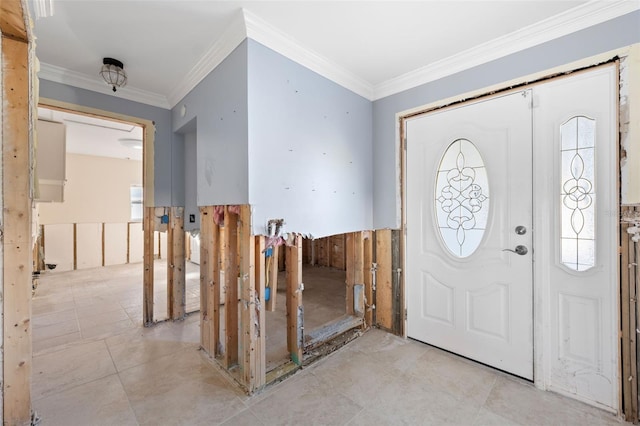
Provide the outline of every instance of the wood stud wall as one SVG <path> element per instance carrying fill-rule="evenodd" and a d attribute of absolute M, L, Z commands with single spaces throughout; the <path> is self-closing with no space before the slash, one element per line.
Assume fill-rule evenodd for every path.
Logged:
<path fill-rule="evenodd" d="M 246 389 L 250 394 L 265 386 L 267 377 L 266 364 L 266 310 L 276 308 L 273 288 L 270 303 L 264 303 L 267 278 L 272 286 L 277 285 L 278 259 L 285 257 L 286 281 L 287 344 L 292 367 L 304 363 L 304 321 L 302 264 L 305 257 L 303 247 L 311 247 L 299 234 L 295 236 L 292 244 L 272 250 L 272 258 L 266 257 L 265 236 L 251 236 L 251 208 L 247 205 L 241 205 L 238 214 L 233 213 L 234 209 L 224 206 L 224 218 L 218 225 L 214 221 L 214 211 L 222 207 L 200 207 L 201 221 L 200 238 L 201 338 L 201 348 Z M 352 290 L 354 285 L 364 285 L 364 296 L 361 306 L 354 309 L 353 294 L 345 298 L 349 314 L 365 315 L 364 327 L 375 325 L 375 304 L 380 302 L 390 310 L 392 306 L 391 273 L 392 251 L 392 231 L 362 231 L 331 237 L 325 241 L 343 242 L 342 254 L 347 272 L 346 287 Z M 374 300 L 374 259 L 378 264 L 378 270 L 388 271 L 388 291 L 382 291 L 380 298 L 389 300 Z M 381 316 L 390 320 L 394 315 L 389 311 Z M 380 233 L 384 236 L 376 242 L 376 236 Z"/>

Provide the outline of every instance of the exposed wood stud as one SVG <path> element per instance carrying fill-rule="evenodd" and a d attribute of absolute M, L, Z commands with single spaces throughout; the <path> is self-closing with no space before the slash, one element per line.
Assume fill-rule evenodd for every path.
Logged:
<path fill-rule="evenodd" d="M 240 353 L 242 364 L 242 378 L 247 389 L 251 394 L 256 388 L 256 376 L 257 358 L 256 358 L 259 328 L 257 327 L 255 273 L 255 240 L 251 234 L 251 209 L 249 205 L 242 205 L 240 209 L 238 233 L 240 264 L 239 276 L 240 282 L 240 312 L 241 316 L 240 331 L 241 337 L 240 341 L 242 349 Z"/>
<path fill-rule="evenodd" d="M 265 385 L 266 381 L 266 312 L 264 300 L 265 296 L 266 266 L 265 268 L 265 236 L 255 236 L 255 284 L 257 299 L 256 308 L 256 312 L 258 328 L 257 330 L 258 338 L 256 350 L 255 389 L 260 389 Z"/>
<path fill-rule="evenodd" d="M 373 291 L 372 287 L 373 279 L 372 271 L 373 259 L 373 231 L 368 231 L 363 233 L 363 275 L 365 290 L 365 327 L 373 325 Z"/>
<path fill-rule="evenodd" d="M 31 225 L 30 144 L 30 97 L 29 44 L 8 37 L 3 32 L 1 70 L 2 110 L 2 217 L 3 231 L 2 246 L 3 258 L 1 300 L 3 304 L 3 367 L 2 388 L 4 425 L 30 425 L 31 407 L 32 339 L 31 312 L 33 251 L 32 250 Z M 9 30 L 23 17 L 21 1 L 2 1 L 0 5 L 0 24 L 3 31 Z M 7 17 L 7 11 L 15 14 Z M 13 25 L 8 20 L 13 20 Z"/>
<path fill-rule="evenodd" d="M 391 234 L 391 230 L 385 229 L 376 231 L 376 239 L 375 254 L 377 266 L 376 287 L 376 296 L 375 300 L 377 325 L 387 330 L 391 330 L 393 325 L 392 316 L 392 275 Z"/>
<path fill-rule="evenodd" d="M 346 234 L 346 254 L 347 258 L 346 271 L 346 314 L 354 315 L 356 312 L 360 314 L 364 313 L 364 306 L 362 305 L 356 308 L 354 304 L 354 286 L 360 284 L 364 284 L 364 253 L 363 232 L 355 232 Z M 360 302 L 365 302 L 362 298 Z"/>
<path fill-rule="evenodd" d="M 104 221 L 101 225 L 101 264 L 104 268 L 105 264 L 105 225 Z"/>
<path fill-rule="evenodd" d="M 27 23 L 27 15 L 25 10 L 23 10 L 22 1 L 18 0 L 4 0 L 0 2 L 0 31 L 3 37 L 14 41 L 21 42 L 26 45 L 28 42 Z M 28 73 L 25 73 L 25 77 L 28 77 Z"/>
<path fill-rule="evenodd" d="M 277 304 L 277 291 L 278 283 L 279 261 L 279 247 L 275 245 L 272 249 L 272 253 L 269 259 L 266 260 L 268 267 L 267 271 L 270 290 L 270 297 L 266 304 L 266 310 L 270 311 L 272 312 L 276 310 Z"/>
<path fill-rule="evenodd" d="M 185 275 L 185 261 L 184 248 L 185 244 L 184 219 L 184 207 L 171 207 L 169 210 L 169 223 L 167 229 L 167 311 L 169 319 L 174 320 L 179 320 L 184 318 L 185 314 L 185 294 L 186 290 Z"/>
<path fill-rule="evenodd" d="M 286 271 L 287 291 L 286 295 L 287 319 L 287 333 L 288 349 L 292 360 L 296 365 L 301 365 L 303 360 L 302 356 L 304 327 L 303 322 L 302 287 L 302 236 L 296 235 L 292 246 L 286 246 Z"/>
<path fill-rule="evenodd" d="M 220 243 L 224 245 L 225 255 L 223 267 L 225 279 L 225 336 L 225 351 L 223 359 L 223 364 L 227 369 L 232 366 L 238 363 L 238 258 L 237 254 L 238 242 L 238 216 L 230 212 L 228 206 L 224 206 L 224 235 L 225 239 Z"/>
<path fill-rule="evenodd" d="M 77 270 L 77 223 L 73 223 L 73 270 Z"/>
<path fill-rule="evenodd" d="M 403 272 L 401 268 L 402 263 L 401 258 L 401 231 L 397 230 L 392 230 L 392 243 L 391 252 L 392 256 L 391 260 L 392 268 L 392 311 L 394 316 L 394 320 L 392 330 L 395 334 L 402 334 L 402 332 L 404 321 L 404 304 L 402 298 L 402 282 Z"/>
<path fill-rule="evenodd" d="M 200 207 L 200 304 L 200 340 L 201 348 L 208 354 L 213 356 L 214 352 L 211 348 L 211 342 L 210 338 L 211 332 L 211 314 L 208 309 L 209 288 L 213 275 L 211 254 L 212 246 L 212 236 L 211 229 L 213 225 L 213 220 L 208 211 L 209 207 Z"/>
<path fill-rule="evenodd" d="M 631 303 L 630 298 L 629 278 L 630 274 L 629 262 L 630 256 L 630 246 L 629 237 L 626 231 L 629 225 L 625 223 L 621 225 L 621 247 L 622 251 L 621 256 L 621 264 L 628 267 L 622 269 L 621 278 L 621 324 L 622 338 L 621 343 L 622 355 L 622 377 L 623 409 L 625 414 L 632 412 L 632 405 L 630 396 L 632 393 L 632 382 L 626 378 L 631 377 L 631 370 L 629 354 L 630 354 L 630 340 L 629 336 L 630 330 L 630 307 Z"/>
<path fill-rule="evenodd" d="M 145 326 L 149 326 L 153 324 L 154 318 L 154 233 L 154 207 L 145 207 L 143 221 L 144 243 L 143 265 L 144 269 L 143 282 L 143 322 Z"/>
<path fill-rule="evenodd" d="M 220 233 L 220 227 L 213 221 L 214 212 L 214 208 L 210 206 L 206 209 L 211 233 L 210 242 L 209 257 L 211 276 L 208 282 L 208 293 L 207 300 L 210 319 L 210 337 L 211 355 L 216 356 L 220 354 L 220 342 L 222 334 L 220 327 L 221 319 L 221 289 L 223 286 L 223 282 L 221 278 L 221 267 L 222 257 Z"/>

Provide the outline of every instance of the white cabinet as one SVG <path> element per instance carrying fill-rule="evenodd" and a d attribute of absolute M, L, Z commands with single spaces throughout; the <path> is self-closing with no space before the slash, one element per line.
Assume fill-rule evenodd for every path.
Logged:
<path fill-rule="evenodd" d="M 36 177 L 36 201 L 47 202 L 62 202 L 64 199 L 64 187 L 66 176 L 65 168 L 66 150 L 66 129 L 63 123 L 48 121 L 39 119 L 37 123 L 37 133 L 35 175 Z"/>

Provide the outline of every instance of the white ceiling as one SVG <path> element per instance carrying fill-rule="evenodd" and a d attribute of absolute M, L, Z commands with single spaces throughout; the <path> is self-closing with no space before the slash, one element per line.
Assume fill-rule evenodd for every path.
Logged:
<path fill-rule="evenodd" d="M 524 48 L 639 8 L 640 1 L 519 1 L 287 1 L 87 0 L 53 0 L 54 16 L 36 19 L 37 55 L 42 64 L 41 77 L 109 93 L 111 88 L 102 83 L 98 74 L 103 57 L 112 57 L 123 61 L 129 79 L 128 86 L 115 95 L 161 106 L 172 107 L 223 58 L 213 58 L 220 52 L 228 52 L 247 35 L 370 99 L 381 97 L 423 82 L 429 72 L 433 78 L 510 53 L 503 42 L 509 40 L 510 49 Z"/>
<path fill-rule="evenodd" d="M 64 123 L 66 131 L 66 153 L 71 153 L 107 157 L 142 161 L 142 127 L 137 125 L 118 122 L 77 114 L 39 107 L 38 112 L 39 119 Z M 140 149 L 133 148 L 129 145 L 135 141 L 139 141 Z"/>

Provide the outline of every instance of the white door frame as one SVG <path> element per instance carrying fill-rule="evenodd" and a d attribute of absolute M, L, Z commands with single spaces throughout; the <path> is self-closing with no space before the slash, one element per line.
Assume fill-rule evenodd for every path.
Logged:
<path fill-rule="evenodd" d="M 576 72 L 585 68 L 591 68 L 604 63 L 617 61 L 617 58 L 629 56 L 634 49 L 625 48 L 565 65 L 552 69 L 493 86 L 438 101 L 405 111 L 396 114 L 396 147 L 399 154 L 399 166 L 397 170 L 397 178 L 400 183 L 398 205 L 401 215 L 402 234 L 401 243 L 403 268 L 406 270 L 406 212 L 406 141 L 404 131 L 406 118 L 455 105 L 458 106 L 466 102 L 472 102 L 480 98 L 490 99 L 511 92 L 520 91 L 524 88 L 554 77 L 562 79 L 562 74 Z M 549 333 L 544 324 L 545 304 L 549 300 L 548 287 L 542 282 L 539 271 L 539 267 L 534 265 L 533 289 L 534 299 L 533 303 L 534 363 L 534 383 L 537 388 L 544 390 L 548 389 L 548 371 L 545 348 L 549 347 Z M 620 313 L 620 272 L 618 272 L 613 298 Z M 622 360 L 618 349 L 617 371 L 618 387 L 622 395 L 622 387 L 620 373 L 622 366 Z M 406 308 L 405 273 L 402 279 L 402 310 Z M 621 414 L 624 403 L 621 396 L 618 400 L 618 414 Z M 613 333 L 617 336 L 620 329 L 620 323 L 617 319 Z M 612 165 L 619 177 L 620 173 L 618 163 Z M 406 339 L 406 314 L 403 326 L 403 334 Z M 614 206 L 617 212 L 620 207 L 620 199 L 618 195 L 618 205 Z M 615 229 L 619 234 L 620 226 L 619 220 Z M 539 238 L 534 233 L 534 245 Z M 534 213 L 536 195 L 534 187 Z M 620 116 L 615 124 L 619 126 Z M 618 110 L 620 107 L 620 99 L 618 99 Z"/>

